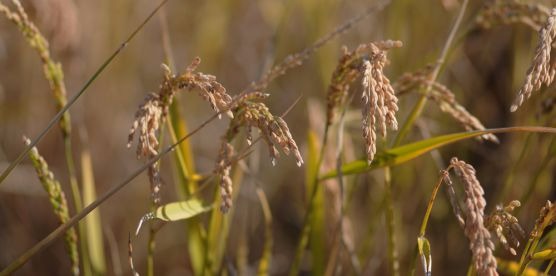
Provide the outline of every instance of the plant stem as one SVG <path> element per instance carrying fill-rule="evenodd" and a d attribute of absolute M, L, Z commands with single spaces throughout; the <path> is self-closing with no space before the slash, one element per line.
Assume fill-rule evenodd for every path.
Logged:
<path fill-rule="evenodd" d="M 439 57 L 434 68 L 429 77 L 429 82 L 426 87 L 424 93 L 420 93 L 421 96 L 397 135 L 394 142 L 394 146 L 397 146 L 401 144 L 416 120 L 422 112 L 425 106 L 427 101 L 427 97 L 430 92 L 432 87 L 432 83 L 436 80 L 440 72 L 441 67 L 444 65 L 447 55 L 452 45 L 453 41 L 461 23 L 467 7 L 469 0 L 464 0 L 462 3 L 454 24 L 450 32 Z"/>
<path fill-rule="evenodd" d="M 385 167 L 384 172 L 385 196 L 386 204 L 385 215 L 385 219 L 386 227 L 388 235 L 388 255 L 391 275 L 397 276 L 400 275 L 399 266 L 398 253 L 396 249 L 395 224 L 394 219 L 394 210 L 392 197 L 391 186 L 391 174 L 390 167 Z"/>
<path fill-rule="evenodd" d="M 321 166 L 324 159 L 324 155 L 327 142 L 328 142 L 328 137 L 329 126 L 327 123 L 324 130 L 318 161 L 316 167 L 315 174 L 313 177 L 312 189 L 310 195 L 307 211 L 304 219 L 303 226 L 300 239 L 297 247 L 295 253 L 293 262 L 290 268 L 289 275 L 292 276 L 298 275 L 299 267 L 306 247 L 309 239 L 309 235 L 311 231 L 310 222 L 312 218 L 314 206 L 313 202 L 314 202 L 320 186 L 319 181 L 319 169 Z"/>
<path fill-rule="evenodd" d="M 434 187 L 431 196 L 427 205 L 427 208 L 421 224 L 419 235 L 418 237 L 424 237 L 426 233 L 426 230 L 430 216 L 433 206 L 435 200 L 440 187 L 443 182 L 444 177 L 440 177 Z M 415 275 L 415 265 L 417 260 L 420 253 L 419 252 L 418 246 L 417 244 L 414 250 L 414 257 L 411 262 L 410 267 L 411 275 Z"/>

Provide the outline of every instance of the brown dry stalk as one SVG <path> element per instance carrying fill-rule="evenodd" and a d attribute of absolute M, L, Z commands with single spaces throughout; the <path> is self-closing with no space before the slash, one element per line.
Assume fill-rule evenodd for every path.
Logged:
<path fill-rule="evenodd" d="M 551 53 L 552 47 L 556 34 L 556 8 L 552 10 L 545 24 L 539 33 L 539 40 L 535 55 L 531 65 L 527 72 L 525 81 L 512 105 L 510 109 L 513 112 L 517 110 L 523 103 L 527 99 L 531 96 L 532 92 L 540 90 L 543 84 L 547 86 L 553 82 L 556 71 L 554 63 L 551 63 Z"/>
<path fill-rule="evenodd" d="M 430 82 L 430 67 L 425 68 L 425 69 L 410 73 L 403 74 L 393 85 L 394 88 L 398 95 L 401 95 L 413 91 L 417 91 L 430 85 L 431 91 L 428 95 L 428 97 L 437 103 L 441 111 L 449 115 L 463 126 L 467 131 L 484 130 L 486 129 L 480 120 L 467 111 L 464 107 L 457 102 L 454 93 L 449 88 L 442 84 L 437 82 Z M 491 134 L 486 134 L 479 137 L 492 142 L 498 143 L 499 141 L 495 135 Z"/>
<path fill-rule="evenodd" d="M 200 63 L 200 58 L 196 57 L 182 75 L 175 76 L 166 65 L 163 65 L 164 77 L 157 93 L 149 93 L 146 97 L 144 103 L 140 105 L 138 110 L 135 115 L 135 119 L 130 130 L 127 147 L 131 147 L 135 133 L 139 133 L 138 143 L 136 153 L 138 159 L 143 157 L 147 160 L 152 158 L 158 154 L 159 147 L 159 143 L 157 135 L 161 124 L 167 115 L 169 107 L 176 92 L 185 89 L 189 91 L 197 89 L 201 97 L 210 103 L 211 106 L 216 112 L 225 111 L 231 118 L 232 114 L 228 109 L 232 100 L 231 96 L 227 94 L 226 90 L 221 84 L 216 81 L 216 77 L 195 71 Z M 158 161 L 149 167 L 148 172 L 150 182 L 153 201 L 157 206 L 160 202 L 160 198 L 159 194 L 161 186 L 161 181 L 159 173 Z"/>
<path fill-rule="evenodd" d="M 472 166 L 454 157 L 451 159 L 450 166 L 463 183 L 466 197 L 465 199 L 466 215 L 464 232 L 470 241 L 470 246 L 473 256 L 474 266 L 479 275 L 498 275 L 496 268 L 496 259 L 493 254 L 494 245 L 490 239 L 490 234 L 488 230 L 484 225 L 484 210 L 486 206 L 486 201 L 483 196 L 484 191 L 477 178 L 475 170 Z"/>
<path fill-rule="evenodd" d="M 485 219 L 485 224 L 486 228 L 495 233 L 498 238 L 505 249 L 515 256 L 517 254 L 515 249 L 521 244 L 519 240 L 525 238 L 525 232 L 519 224 L 518 220 L 515 216 L 511 215 L 515 208 L 520 207 L 521 203 L 517 200 L 513 200 L 507 205 L 503 207 L 500 205 L 496 206 L 496 210 Z"/>
<path fill-rule="evenodd" d="M 492 0 L 486 2 L 483 7 L 479 12 L 476 21 L 477 25 L 483 28 L 487 29 L 497 25 L 505 25 L 518 23 L 527 25 L 536 31 L 539 31 L 550 14 L 550 9 L 543 5 L 538 3 L 524 3 L 523 1 L 513 0 Z"/>

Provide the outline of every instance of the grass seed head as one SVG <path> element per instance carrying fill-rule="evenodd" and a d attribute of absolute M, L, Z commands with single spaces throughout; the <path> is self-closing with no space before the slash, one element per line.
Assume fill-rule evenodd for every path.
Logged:
<path fill-rule="evenodd" d="M 531 96 L 532 92 L 540 90 L 543 84 L 547 86 L 553 82 L 556 71 L 555 65 L 551 61 L 551 57 L 552 45 L 556 36 L 556 8 L 552 10 L 545 24 L 539 33 L 539 41 L 536 50 L 535 56 L 530 67 L 527 72 L 525 81 L 512 105 L 510 109 L 513 112 L 517 110 L 523 103 L 527 99 Z"/>
<path fill-rule="evenodd" d="M 481 10 L 480 10 L 476 20 L 477 25 L 483 28 L 488 29 L 498 25 L 518 24 L 518 23 L 527 25 L 536 31 L 538 31 L 544 23 L 550 14 L 550 9 L 541 4 L 535 3 L 527 3 L 517 0 L 492 0 L 486 2 Z"/>
<path fill-rule="evenodd" d="M 491 231 L 495 233 L 503 247 L 513 255 L 517 255 L 516 249 L 520 244 L 519 240 L 525 238 L 525 233 L 516 217 L 512 215 L 513 210 L 521 205 L 519 201 L 513 200 L 504 207 L 498 205 L 493 213 L 486 217 L 485 222 L 485 226 Z"/>
<path fill-rule="evenodd" d="M 466 217 L 465 221 L 464 232 L 470 241 L 470 246 L 473 256 L 473 260 L 475 268 L 479 275 L 498 275 L 496 268 L 497 266 L 496 259 L 493 254 L 494 248 L 489 231 L 484 224 L 484 210 L 486 206 L 486 201 L 484 198 L 484 191 L 477 178 L 475 170 L 472 166 L 454 157 L 450 163 L 456 174 L 460 178 L 463 183 L 466 197 L 465 199 Z"/>
<path fill-rule="evenodd" d="M 232 145 L 223 139 L 223 140 L 219 154 L 216 168 L 216 172 L 220 177 L 221 202 L 220 209 L 221 213 L 227 213 L 232 206 L 233 202 L 232 193 L 233 192 L 232 181 L 230 175 L 233 154 L 234 150 Z"/>
<path fill-rule="evenodd" d="M 457 102 L 454 93 L 446 86 L 440 83 L 430 81 L 430 70 L 427 66 L 425 69 L 410 73 L 406 73 L 399 78 L 393 86 L 399 95 L 408 93 L 430 85 L 431 87 L 431 92 L 427 96 L 435 102 L 436 102 L 442 112 L 447 114 L 460 123 L 467 131 L 484 130 L 486 129 L 479 119 L 474 116 L 464 107 Z M 487 134 L 480 136 L 480 139 L 486 140 L 497 143 L 499 142 L 498 138 L 492 134 Z"/>

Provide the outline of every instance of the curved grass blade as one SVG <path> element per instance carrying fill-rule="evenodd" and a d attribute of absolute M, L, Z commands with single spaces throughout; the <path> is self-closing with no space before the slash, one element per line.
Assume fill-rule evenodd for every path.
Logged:
<path fill-rule="evenodd" d="M 361 173 L 387 166 L 393 166 L 401 164 L 411 160 L 431 151 L 456 142 L 491 133 L 531 132 L 538 133 L 551 133 L 556 134 L 556 128 L 528 126 L 521 127 L 513 127 L 490 129 L 480 131 L 466 132 L 444 135 L 431 138 L 390 149 L 378 154 L 369 167 L 366 160 L 359 160 L 348 163 L 342 166 L 342 175 L 348 175 Z M 320 180 L 332 178 L 337 176 L 337 170 L 333 170 L 324 174 Z"/>
<path fill-rule="evenodd" d="M 211 205 L 204 205 L 199 199 L 193 198 L 188 200 L 169 203 L 158 207 L 155 211 L 145 214 L 141 219 L 136 230 L 136 235 L 138 235 L 142 225 L 147 221 L 157 219 L 170 222 L 188 219 L 208 211 L 214 207 Z"/>

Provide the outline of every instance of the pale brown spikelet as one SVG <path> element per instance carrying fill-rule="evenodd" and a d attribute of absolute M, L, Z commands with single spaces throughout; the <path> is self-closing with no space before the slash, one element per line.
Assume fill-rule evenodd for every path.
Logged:
<path fill-rule="evenodd" d="M 221 202 L 220 211 L 223 213 L 227 213 L 232 206 L 233 202 L 232 193 L 232 181 L 230 176 L 230 172 L 232 163 L 233 152 L 234 152 L 233 146 L 224 139 L 221 146 L 215 171 L 220 177 Z"/>
<path fill-rule="evenodd" d="M 449 88 L 442 84 L 437 82 L 429 82 L 429 75 L 430 71 L 428 67 L 425 69 L 410 73 L 403 74 L 393 85 L 394 89 L 397 91 L 398 95 L 404 94 L 430 85 L 431 91 L 427 96 L 431 99 L 436 102 L 441 111 L 449 115 L 463 126 L 468 131 L 482 130 L 486 129 L 479 119 L 474 116 L 464 107 L 457 102 L 454 93 Z M 482 139 L 497 143 L 500 142 L 494 134 L 486 134 L 479 137 Z"/>
<path fill-rule="evenodd" d="M 362 101 L 363 105 L 362 112 L 363 117 L 362 122 L 363 137 L 365 141 L 367 160 L 373 160 L 376 153 L 376 132 L 375 127 L 376 123 L 376 119 L 375 115 L 377 111 L 376 104 L 377 96 L 372 94 L 376 92 L 371 89 L 372 76 L 371 75 L 372 66 L 369 61 L 365 61 L 364 66 L 364 75 L 362 81 L 363 90 L 362 97 Z"/>
<path fill-rule="evenodd" d="M 476 177 L 475 169 L 470 165 L 454 157 L 451 160 L 450 165 L 454 170 L 463 183 L 466 197 L 465 199 L 466 215 L 464 232 L 470 241 L 470 246 L 473 256 L 474 267 L 479 275 L 498 275 L 496 268 L 496 259 L 493 254 L 494 245 L 490 239 L 490 234 L 488 230 L 484 225 L 484 210 L 486 206 L 486 201 L 483 196 L 485 192 Z"/>
<path fill-rule="evenodd" d="M 486 217 L 485 221 L 485 225 L 490 231 L 494 232 L 505 249 L 515 256 L 517 254 L 516 249 L 520 244 L 519 240 L 525 238 L 525 233 L 519 223 L 518 219 L 514 216 L 512 214 L 515 208 L 520 207 L 520 201 L 514 200 L 503 207 L 498 205 L 493 213 Z"/>
<path fill-rule="evenodd" d="M 274 165 L 279 155 L 276 145 L 277 144 L 287 156 L 292 152 L 299 167 L 304 163 L 296 143 L 292 136 L 288 127 L 285 121 L 279 117 L 273 115 L 265 104 L 258 100 L 268 97 L 268 95 L 258 92 L 248 93 L 238 96 L 238 100 L 234 101 L 234 118 L 231 123 L 227 136 L 229 138 L 233 137 L 239 130 L 240 127 L 246 127 L 248 132 L 248 141 L 251 139 L 249 134 L 253 126 L 260 130 L 262 137 L 268 146 L 272 164 Z"/>
<path fill-rule="evenodd" d="M 456 217 L 458 223 L 463 229 L 465 226 L 465 220 L 464 215 L 461 209 L 458 198 L 457 198 L 453 183 L 453 182 L 450 177 L 449 172 L 448 170 L 441 170 L 440 173 L 443 181 L 447 187 L 447 192 L 449 199 L 453 212 Z"/>
<path fill-rule="evenodd" d="M 386 52 L 391 49 L 402 47 L 403 43 L 400 41 L 390 40 L 382 41 L 359 45 L 355 50 L 349 52 L 346 47 L 342 47 L 342 55 L 332 75 L 331 82 L 328 89 L 327 96 L 327 125 L 332 124 L 335 119 L 337 108 L 342 105 L 346 98 L 352 83 L 364 73 L 363 61 L 368 60 L 374 68 L 371 71 L 371 77 L 375 80 L 376 84 L 375 89 L 382 90 L 387 93 L 391 86 L 389 81 L 383 72 L 383 68 L 388 62 Z M 392 101 L 388 97 L 384 103 L 386 108 L 393 108 Z M 390 123 L 393 123 L 392 118 L 387 110 L 383 110 Z"/>
<path fill-rule="evenodd" d="M 134 121 L 130 130 L 127 147 L 131 147 L 135 133 L 139 131 L 139 140 L 136 151 L 137 157 L 138 159 L 143 157 L 148 158 L 157 154 L 159 145 L 157 134 L 160 124 L 163 112 L 163 105 L 159 95 L 155 93 L 149 93 L 146 97 L 143 104 L 141 104 L 136 112 Z"/>
<path fill-rule="evenodd" d="M 247 133 L 247 140 L 248 144 L 252 144 L 252 139 L 251 132 L 253 127 L 259 129 L 261 137 L 265 142 L 268 148 L 272 165 L 274 166 L 279 155 L 278 146 L 286 155 L 293 154 L 296 160 L 297 165 L 301 166 L 304 162 L 297 145 L 291 134 L 287 123 L 280 117 L 272 115 L 267 106 L 260 101 L 269 97 L 269 95 L 261 92 L 247 92 L 239 95 L 233 100 L 230 106 L 233 111 L 234 115 L 226 134 L 222 138 L 222 143 L 218 159 L 215 166 L 215 171 L 220 177 L 221 196 L 222 200 L 220 210 L 224 213 L 228 212 L 232 205 L 232 181 L 230 177 L 230 172 L 233 160 L 233 147 L 230 143 L 239 132 L 242 127 L 246 129 Z"/>
<path fill-rule="evenodd" d="M 556 205 L 549 201 L 547 201 L 547 203 L 541 209 L 540 214 L 536 221 L 535 225 L 532 231 L 531 232 L 531 238 L 539 238 L 543 235 L 542 234 L 546 227 L 547 227 L 555 222 L 556 222 Z"/>
<path fill-rule="evenodd" d="M 232 117 L 232 112 L 228 110 L 228 105 L 232 102 L 232 98 L 226 91 L 223 85 L 216 81 L 216 76 L 206 74 L 199 72 L 194 72 L 200 63 L 200 58 L 197 56 L 187 68 L 185 72 L 180 76 L 176 80 L 179 88 L 186 88 L 190 90 L 197 88 L 200 94 L 205 100 L 209 102 L 215 112 L 226 111 L 227 116 Z"/>
<path fill-rule="evenodd" d="M 226 90 L 221 84 L 216 81 L 216 77 L 195 71 L 200 63 L 200 58 L 196 57 L 186 69 L 184 73 L 178 76 L 172 73 L 168 66 L 162 64 L 163 74 L 163 80 L 157 93 L 149 93 L 137 111 L 129 133 L 127 147 L 131 147 L 135 133 L 139 133 L 138 143 L 136 151 L 137 159 L 142 158 L 149 159 L 155 157 L 158 153 L 159 147 L 158 134 L 160 127 L 168 113 L 169 108 L 176 93 L 181 89 L 186 89 L 190 91 L 194 89 L 198 89 L 201 96 L 210 103 L 211 107 L 217 112 L 225 112 L 231 117 L 233 117 L 231 110 L 232 97 L 227 94 Z M 157 205 L 160 201 L 160 195 L 161 184 L 160 173 L 158 167 L 158 161 L 149 167 L 148 172 L 150 182 L 153 201 Z"/>
<path fill-rule="evenodd" d="M 513 112 L 517 110 L 523 103 L 527 99 L 531 96 L 532 92 L 540 90 L 543 84 L 547 86 L 553 82 L 556 71 L 555 65 L 551 63 L 551 55 L 552 47 L 556 34 L 556 8 L 552 10 L 545 24 L 539 33 L 539 41 L 536 50 L 535 56 L 530 67 L 527 72 L 525 81 L 512 105 L 510 109 Z"/>
<path fill-rule="evenodd" d="M 486 29 L 498 25 L 516 24 L 517 23 L 524 24 L 530 27 L 536 31 L 538 31 L 544 23 L 550 14 L 550 9 L 539 3 L 532 3 L 516 0 L 493 0 L 489 1 L 486 1 L 476 18 L 477 25 Z"/>

